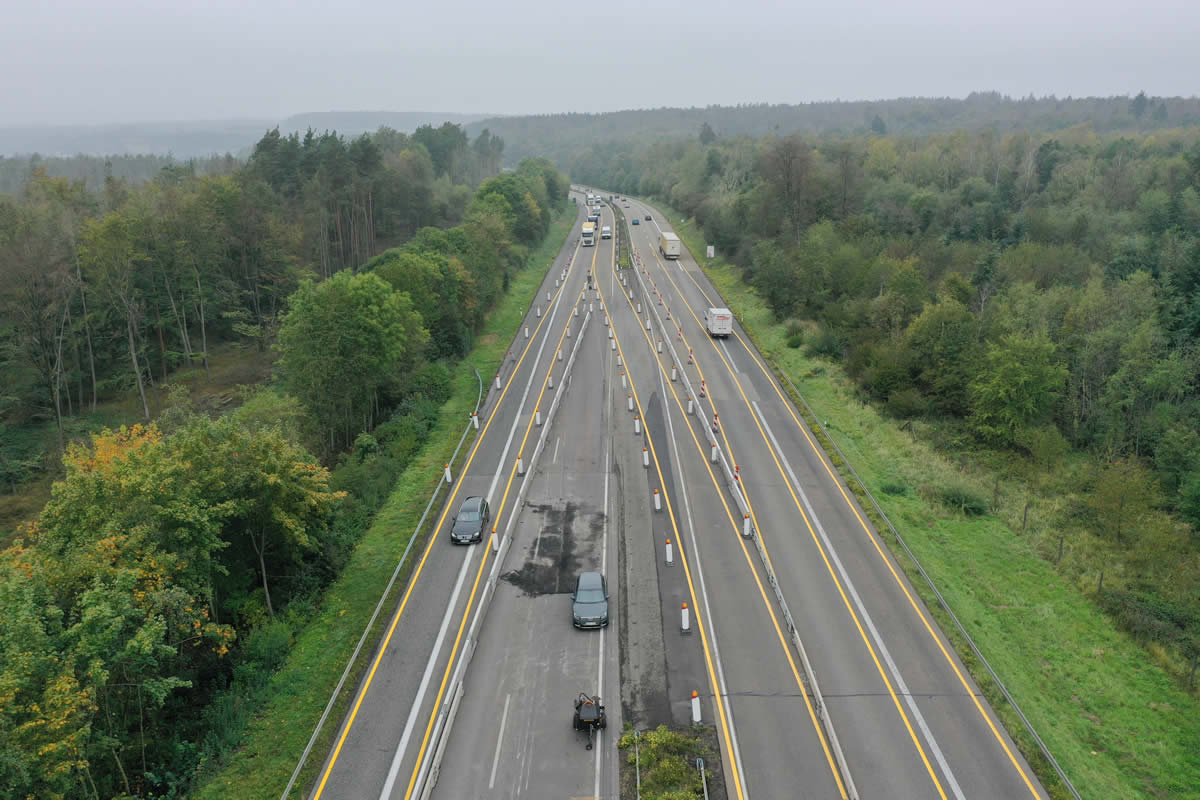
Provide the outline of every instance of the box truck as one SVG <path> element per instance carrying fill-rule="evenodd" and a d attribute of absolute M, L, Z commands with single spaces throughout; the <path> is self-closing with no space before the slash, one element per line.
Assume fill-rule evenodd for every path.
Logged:
<path fill-rule="evenodd" d="M 676 259 L 680 258 L 681 248 L 681 243 L 679 238 L 674 232 L 660 232 L 659 245 L 659 249 L 664 258 L 669 259 Z"/>
<path fill-rule="evenodd" d="M 595 243 L 595 223 L 590 221 L 584 223 L 582 228 L 581 241 L 581 246 L 593 246 Z"/>
<path fill-rule="evenodd" d="M 732 314 L 728 308 L 706 308 L 703 318 L 706 330 L 711 337 L 727 337 L 733 332 L 732 321 Z"/>

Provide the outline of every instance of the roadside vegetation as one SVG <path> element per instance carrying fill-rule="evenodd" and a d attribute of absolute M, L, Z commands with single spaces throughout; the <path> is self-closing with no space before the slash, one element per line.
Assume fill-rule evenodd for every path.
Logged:
<path fill-rule="evenodd" d="M 229 760 L 207 768 L 193 796 L 200 800 L 253 800 L 281 793 L 307 741 L 400 557 L 413 535 L 432 535 L 428 526 L 419 532 L 415 529 L 430 494 L 437 488 L 443 464 L 451 463 L 453 452 L 480 392 L 476 369 L 486 378 L 497 372 L 523 316 L 537 294 L 537 289 L 574 224 L 573 207 L 568 205 L 540 246 L 529 258 L 529 267 L 513 275 L 510 288 L 487 319 L 471 352 L 454 367 L 449 400 L 443 404 L 423 447 L 412 458 L 359 543 L 340 577 L 329 586 L 311 622 L 296 637 L 286 660 L 265 689 L 261 712 L 251 720 L 240 743 Z M 373 652 L 369 644 L 361 653 L 292 795 L 303 798 L 311 784 Z M 375 641 L 390 620 L 381 614 L 369 641 Z M 397 580 L 390 603 L 402 591 L 411 563 Z M 468 438 L 461 459 L 471 444 Z"/>
<path fill-rule="evenodd" d="M 36 175 L 19 199 L 0 199 L 0 238 L 7 389 L 6 430 L 45 432 L 45 449 L 25 459 L 27 473 L 5 473 L 13 488 L 33 476 L 56 477 L 46 505 L 0 556 L 0 607 L 8 621 L 0 632 L 0 795 L 38 798 L 179 797 L 236 749 L 256 711 L 283 693 L 295 713 L 293 687 L 272 680 L 321 611 L 326 589 L 342 573 L 403 470 L 421 466 L 423 449 L 450 409 L 462 421 L 477 388 L 463 358 L 476 344 L 495 339 L 486 326 L 489 312 L 512 284 L 535 286 L 541 274 L 524 268 L 562 208 L 568 184 L 547 162 L 530 162 L 469 189 L 473 178 L 499 169 L 499 142 L 472 143 L 452 126 L 407 136 L 386 131 L 347 143 L 336 136 L 264 137 L 244 171 L 214 179 L 172 174 L 140 187 L 109 180 L 98 197 L 81 185 Z M 196 381 L 222 346 L 277 355 L 269 382 L 240 392 L 237 409 L 220 415 L 172 377 L 189 366 Z M 132 396 L 132 415 L 93 420 L 90 407 Z M 335 651 L 326 640 L 309 648 L 343 665 L 349 651 Z M 78 416 L 100 430 L 81 437 L 69 423 Z M 439 181 L 449 204 L 434 212 Z M 517 326 L 508 309 L 492 318 Z M 392 240 L 406 243 L 371 258 Z M 422 227 L 457 220 L 449 229 Z"/>
<path fill-rule="evenodd" d="M 719 772 L 719 759 L 714 753 L 715 731 L 703 728 L 675 729 L 660 724 L 656 729 L 637 734 L 627 728 L 618 741 L 618 749 L 625 754 L 621 770 L 621 798 L 647 800 L 688 800 L 706 796 L 716 798 L 725 796 L 724 784 Z M 704 780 L 697 764 L 699 758 L 706 767 Z"/>

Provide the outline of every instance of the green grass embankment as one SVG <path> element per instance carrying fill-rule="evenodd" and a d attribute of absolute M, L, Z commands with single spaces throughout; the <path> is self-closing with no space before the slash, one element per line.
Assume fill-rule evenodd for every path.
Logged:
<path fill-rule="evenodd" d="M 788 333 L 753 289 L 742 281 L 740 268 L 721 259 L 697 259 L 773 368 L 791 378 L 914 552 L 1083 798 L 1200 798 L 1200 704 L 1156 664 L 1148 651 L 1121 631 L 1091 601 L 1035 552 L 1031 535 L 1021 535 L 1023 504 L 1036 493 L 1020 482 L 973 464 L 968 472 L 910 431 L 857 398 L 853 383 L 838 366 L 787 346 Z M 891 534 L 883 538 L 1054 798 L 1069 796 L 1010 707 L 965 644 Z M 998 511 L 977 517 L 965 517 L 932 498 L 943 487 L 966 487 L 980 496 L 1000 498 Z M 680 223 L 681 214 L 660 204 L 691 253 L 704 255 L 704 236 L 692 222 Z M 831 457 L 866 508 L 871 507 L 834 453 Z M 1034 507 L 1032 518 L 1051 518 Z"/>
<path fill-rule="evenodd" d="M 299 634 L 283 667 L 271 679 L 261 711 L 249 725 L 241 745 L 229 762 L 204 778 L 192 795 L 197 800 L 259 800 L 280 796 L 364 628 L 441 477 L 443 465 L 449 462 L 478 396 L 479 385 L 472 368 L 483 375 L 485 393 L 489 377 L 495 374 L 521 321 L 576 218 L 574 206 L 567 206 L 553 225 L 542 246 L 530 256 L 528 266 L 514 276 L 507 292 L 489 316 L 473 350 L 454 369 L 452 396 L 442 407 L 438 422 L 420 452 L 400 476 L 392 492 L 357 547 L 342 575 L 328 588 L 311 622 Z M 389 596 L 291 795 L 302 798 L 323 762 L 404 587 L 415 558 L 411 555 Z M 470 448 L 470 437 L 460 452 L 456 468 Z M 422 540 L 430 533 L 428 520 L 419 534 Z"/>

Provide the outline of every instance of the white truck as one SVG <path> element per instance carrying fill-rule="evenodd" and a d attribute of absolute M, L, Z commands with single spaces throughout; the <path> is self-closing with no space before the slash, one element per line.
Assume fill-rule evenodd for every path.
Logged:
<path fill-rule="evenodd" d="M 665 259 L 679 259 L 681 252 L 681 243 L 679 237 L 674 233 L 665 231 L 660 233 L 658 248 Z"/>
<path fill-rule="evenodd" d="M 590 221 L 583 224 L 581 234 L 581 246 L 595 246 L 595 223 Z"/>
<path fill-rule="evenodd" d="M 710 307 L 705 310 L 703 317 L 706 330 L 711 337 L 728 337 L 733 331 L 733 318 L 730 309 Z"/>
<path fill-rule="evenodd" d="M 611 226 L 605 226 L 601 227 L 601 239 L 612 239 L 612 233 Z"/>

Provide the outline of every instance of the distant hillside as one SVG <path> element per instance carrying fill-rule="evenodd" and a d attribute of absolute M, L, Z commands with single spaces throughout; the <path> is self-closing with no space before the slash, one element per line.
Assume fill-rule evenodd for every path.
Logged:
<path fill-rule="evenodd" d="M 274 123 L 267 120 L 222 120 L 216 121 L 153 122 L 112 125 L 28 126 L 0 128 L 0 155 L 24 155 L 38 153 L 44 156 L 103 155 L 133 154 L 146 155 L 165 155 L 169 153 L 179 158 L 189 158 L 213 154 L 236 153 L 254 142 Z"/>
<path fill-rule="evenodd" d="M 443 112 L 350 111 L 346 112 L 316 112 L 294 115 L 283 120 L 232 120 L 136 123 L 116 125 L 27 126 L 0 128 L 0 156 L 39 154 L 46 157 L 85 155 L 172 155 L 179 160 L 230 153 L 243 158 L 267 130 L 278 125 L 283 133 L 303 132 L 310 127 L 319 132 L 334 130 L 343 135 L 352 136 L 375 131 L 383 124 L 408 133 L 425 124 L 439 125 L 447 121 L 464 125 L 482 118 L 486 115 Z"/>
<path fill-rule="evenodd" d="M 423 125 L 439 126 L 446 121 L 464 126 L 487 117 L 485 114 L 470 114 L 447 112 L 393 111 L 331 111 L 305 113 L 291 116 L 279 123 L 280 131 L 287 134 L 293 131 L 303 132 L 310 128 L 320 132 L 328 130 L 347 136 L 355 136 L 363 133 L 376 131 L 380 126 L 387 126 L 402 132 L 411 132 Z"/>
<path fill-rule="evenodd" d="M 1087 122 L 1097 131 L 1141 131 L 1200 124 L 1200 98 L 1118 97 L 1098 98 L 1012 98 L 993 92 L 980 92 L 964 98 L 905 98 L 876 101 L 842 101 L 789 105 L 754 104 L 697 108 L 663 108 L 592 114 L 577 113 L 491 118 L 471 123 L 466 129 L 473 136 L 485 127 L 505 140 L 505 160 L 514 164 L 529 156 L 547 156 L 567 170 L 574 155 L 586 148 L 621 139 L 655 140 L 697 135 L 706 122 L 717 136 L 785 134 L 797 131 L 810 134 L 865 134 L 870 132 L 919 135 L 957 130 L 1057 130 Z"/>

